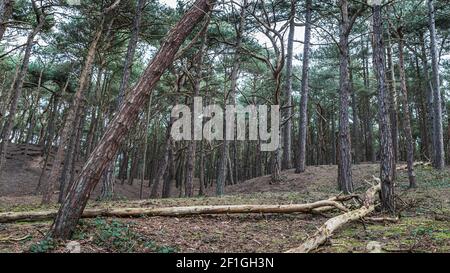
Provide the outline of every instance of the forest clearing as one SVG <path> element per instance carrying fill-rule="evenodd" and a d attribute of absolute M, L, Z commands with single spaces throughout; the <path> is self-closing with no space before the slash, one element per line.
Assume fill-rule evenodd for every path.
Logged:
<path fill-rule="evenodd" d="M 82 252 L 130 252 L 159 253 L 174 252 L 191 253 L 200 252 L 261 253 L 283 252 L 298 246 L 312 234 L 328 219 L 339 214 L 339 210 L 315 214 L 259 214 L 217 215 L 124 218 L 118 217 L 83 219 L 72 239 L 80 244 Z M 399 219 L 388 219 L 383 214 L 375 213 L 366 219 L 349 224 L 338 230 L 328 242 L 319 248 L 316 252 L 354 252 L 361 253 L 373 252 L 370 243 L 378 242 L 382 252 L 389 253 L 405 252 L 420 253 L 450 252 L 450 202 L 448 179 L 450 172 L 448 168 L 442 173 L 434 172 L 430 166 L 420 166 L 417 171 L 417 178 L 423 185 L 420 189 L 408 190 L 407 172 L 400 171 L 397 191 L 399 203 Z M 100 192 L 97 188 L 86 209 L 121 208 L 156 208 L 231 205 L 284 205 L 309 203 L 341 194 L 333 185 L 336 179 L 336 166 L 310 166 L 305 173 L 295 174 L 294 170 L 285 172 L 286 180 L 276 185 L 270 184 L 270 176 L 256 178 L 226 188 L 227 195 L 220 198 L 215 197 L 214 189 L 210 189 L 205 197 L 185 199 L 176 197 L 177 193 L 169 199 L 139 200 L 139 181 L 135 182 L 132 186 L 118 182 L 116 187 L 117 201 L 95 201 Z M 22 195 L 17 192 L 0 198 L 0 227 L 2 236 L 0 240 L 0 252 L 33 252 L 46 251 L 68 253 L 67 243 L 46 242 L 45 231 L 52 225 L 50 220 L 1 224 L 1 215 L 6 212 L 30 212 L 57 209 L 57 205 L 40 205 L 41 196 L 31 195 Z M 355 185 L 358 194 L 370 187 L 369 183 L 378 172 L 378 164 L 362 163 L 353 167 Z M 35 186 L 32 181 L 36 181 L 37 167 L 34 176 L 31 172 L 27 185 Z M 399 168 L 404 169 L 407 165 L 401 164 Z M 375 220 L 384 217 L 385 221 Z"/>
<path fill-rule="evenodd" d="M 446 1 L 426 0 L 322 0 L 102 0 L 0 0 L 0 253 L 384 253 L 450 253 L 450 7 Z"/>

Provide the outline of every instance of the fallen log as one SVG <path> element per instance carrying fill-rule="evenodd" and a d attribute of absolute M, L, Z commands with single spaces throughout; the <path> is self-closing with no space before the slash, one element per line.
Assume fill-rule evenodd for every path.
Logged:
<path fill-rule="evenodd" d="M 172 217 L 181 216 L 204 215 L 227 214 L 265 213 L 270 214 L 283 213 L 287 214 L 292 213 L 314 213 L 316 209 L 326 207 L 330 209 L 338 209 L 342 211 L 349 211 L 346 207 L 336 201 L 328 200 L 305 204 L 279 205 L 233 205 L 211 206 L 172 207 L 164 208 L 107 208 L 87 209 L 82 213 L 82 218 L 112 217 L 126 218 L 148 216 L 159 216 Z M 58 210 L 51 210 L 47 211 L 15 212 L 0 213 L 0 223 L 8 223 L 20 221 L 29 222 L 51 220 L 56 216 Z"/>
<path fill-rule="evenodd" d="M 426 166 L 430 166 L 433 164 L 430 162 L 425 162 L 422 161 L 418 162 L 414 162 L 413 167 L 424 166 L 424 167 Z M 404 164 L 403 165 L 396 168 L 397 171 L 402 171 L 407 170 L 407 166 L 408 165 Z"/>
<path fill-rule="evenodd" d="M 343 226 L 347 223 L 363 218 L 375 210 L 375 198 L 378 192 L 381 191 L 381 184 L 374 186 L 367 191 L 364 198 L 364 203 L 362 207 L 356 210 L 351 211 L 328 220 L 315 234 L 304 242 L 300 247 L 289 250 L 285 253 L 308 253 L 316 249 L 328 240 L 333 234 L 337 230 Z"/>
<path fill-rule="evenodd" d="M 397 217 L 398 218 L 382 217 L 371 217 L 367 218 L 362 219 L 365 221 L 379 223 L 397 223 L 401 220 Z"/>

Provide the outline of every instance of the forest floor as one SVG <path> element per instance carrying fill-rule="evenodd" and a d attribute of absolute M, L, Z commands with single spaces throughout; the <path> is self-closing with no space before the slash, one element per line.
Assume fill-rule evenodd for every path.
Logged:
<path fill-rule="evenodd" d="M 283 252 L 300 244 L 328 219 L 339 213 L 335 212 L 324 215 L 291 214 L 198 216 L 186 217 L 147 217 L 130 219 L 110 218 L 83 219 L 79 225 L 73 240 L 81 244 L 82 252 L 254 252 Z M 384 252 L 450 252 L 450 169 L 438 173 L 427 166 L 419 166 L 417 170 L 418 189 L 408 190 L 406 173 L 400 171 L 396 188 L 398 209 L 400 213 L 400 220 L 396 223 L 372 223 L 359 221 L 347 225 L 336 233 L 318 252 L 367 252 L 366 247 L 369 242 L 376 241 L 381 244 Z M 307 173 L 299 174 L 289 171 L 284 173 L 286 180 L 280 184 L 270 185 L 270 176 L 257 178 L 226 188 L 227 195 L 221 198 L 213 197 L 203 197 L 188 199 L 143 200 L 120 200 L 102 203 L 94 201 L 89 202 L 88 207 L 162 207 L 234 204 L 299 204 L 322 200 L 339 194 L 335 187 L 337 171 L 337 166 L 308 167 Z M 66 252 L 66 243 L 45 240 L 45 234 L 51 225 L 50 221 L 27 223 L 0 224 L 0 252 Z M 0 212 L 42 210 L 56 207 L 56 205 L 45 207 L 39 206 L 39 197 L 27 196 L 0 197 Z M 364 192 L 369 186 L 366 182 L 378 173 L 378 164 L 362 164 L 354 166 L 353 174 L 358 194 Z"/>

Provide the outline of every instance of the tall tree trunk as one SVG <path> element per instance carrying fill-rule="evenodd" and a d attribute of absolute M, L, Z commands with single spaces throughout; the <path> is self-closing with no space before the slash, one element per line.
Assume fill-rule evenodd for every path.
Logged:
<path fill-rule="evenodd" d="M 370 101 L 372 96 L 368 91 L 363 97 L 364 120 L 365 140 L 366 151 L 365 152 L 366 156 L 366 160 L 375 163 L 376 159 L 376 154 L 374 151 L 373 126 L 373 121 L 371 113 L 371 105 Z M 371 87 L 369 77 L 370 79 L 369 58 L 368 54 L 369 48 L 369 38 L 363 45 L 363 70 L 364 86 L 366 90 L 370 90 Z"/>
<path fill-rule="evenodd" d="M 11 94 L 14 89 L 14 85 L 19 75 L 21 64 L 17 63 L 15 70 L 14 76 L 10 88 L 4 91 L 1 98 L 2 100 L 0 106 L 0 136 L 2 136 L 5 128 L 4 125 L 4 121 L 7 108 L 9 106 L 11 99 Z M 19 55 L 19 57 L 22 53 L 22 51 Z"/>
<path fill-rule="evenodd" d="M 140 145 L 138 144 L 134 144 L 131 161 L 130 173 L 127 181 L 128 185 L 133 185 L 134 180 L 137 176 L 138 169 L 138 165 L 140 160 L 139 155 Z"/>
<path fill-rule="evenodd" d="M 92 151 L 94 145 L 95 137 L 95 132 L 97 131 L 98 127 L 98 111 L 100 111 L 97 106 L 93 106 L 91 112 L 91 119 L 89 128 L 86 139 L 85 155 L 88 157 Z"/>
<path fill-rule="evenodd" d="M 353 160 L 357 165 L 360 161 L 360 133 L 359 128 L 360 126 L 358 109 L 357 105 L 358 105 L 356 93 L 356 89 L 354 87 L 353 77 L 353 73 L 351 67 L 351 60 L 350 60 L 349 64 L 350 70 L 349 68 L 350 82 L 351 98 L 352 116 L 353 120 L 352 127 L 353 142 L 354 144 L 352 145 L 353 151 Z"/>
<path fill-rule="evenodd" d="M 447 154 L 450 155 L 450 114 L 447 115 L 448 120 L 447 133 Z M 450 104 L 447 104 L 447 112 L 450 113 Z M 448 163 L 450 163 L 450 157 L 448 157 L 447 160 Z"/>
<path fill-rule="evenodd" d="M 433 76 L 432 80 L 433 84 L 433 103 L 434 117 L 433 121 L 434 143 L 434 157 L 433 164 L 436 169 L 441 170 L 445 167 L 445 156 L 444 149 L 443 132 L 442 109 L 442 100 L 440 88 L 439 70 L 438 51 L 437 53 L 436 38 L 435 17 L 434 0 L 428 0 L 429 18 L 429 24 L 431 47 L 432 66 Z"/>
<path fill-rule="evenodd" d="M 420 55 L 424 71 L 424 77 L 426 84 L 427 110 L 427 129 L 429 142 L 428 144 L 430 148 L 428 156 L 431 162 L 434 162 L 434 156 L 435 140 L 433 127 L 434 125 L 434 118 L 433 99 L 434 101 L 433 94 L 433 86 L 432 81 L 430 78 L 429 64 L 428 64 L 426 48 L 425 35 L 424 33 L 420 33 L 420 41 L 421 51 Z"/>
<path fill-rule="evenodd" d="M 306 149 L 307 137 L 308 115 L 309 80 L 309 61 L 310 49 L 311 31 L 312 9 L 312 0 L 306 0 L 306 15 L 305 34 L 304 43 L 303 62 L 302 73 L 301 94 L 300 111 L 299 130 L 299 134 L 298 155 L 296 163 L 296 173 L 301 173 L 305 172 L 306 168 Z"/>
<path fill-rule="evenodd" d="M 291 169 L 292 165 L 292 111 L 292 99 L 293 77 L 293 69 L 294 47 L 295 32 L 296 2 L 295 0 L 291 0 L 290 22 L 287 48 L 286 65 L 286 79 L 284 96 L 285 98 L 285 105 L 286 109 L 284 112 L 284 116 L 287 120 L 283 128 L 283 153 L 282 170 Z"/>
<path fill-rule="evenodd" d="M 170 143 L 169 149 L 168 166 L 166 169 L 166 173 L 164 176 L 164 181 L 162 191 L 162 198 L 170 198 L 173 181 L 175 178 L 175 168 L 174 164 L 175 164 L 174 160 L 173 147 L 173 143 Z"/>
<path fill-rule="evenodd" d="M 30 111 L 30 122 L 26 136 L 25 143 L 28 144 L 33 141 L 33 136 L 35 128 L 37 121 L 37 117 L 35 111 Z M 41 97 L 41 93 L 42 79 L 44 70 L 42 69 L 39 74 L 38 83 L 37 87 L 36 92 L 37 93 L 35 99 L 32 104 L 30 108 L 31 109 L 37 109 L 38 112 L 39 110 L 39 104 Z"/>
<path fill-rule="evenodd" d="M 205 148 L 204 141 L 201 141 L 200 146 L 200 162 L 199 185 L 199 191 L 198 195 L 200 196 L 204 196 L 206 192 L 205 191 L 205 171 L 206 173 L 205 164 Z"/>
<path fill-rule="evenodd" d="M 43 152 L 45 155 L 45 157 L 42 170 L 39 178 L 37 186 L 35 190 L 36 195 L 39 191 L 43 181 L 45 173 L 46 173 L 50 155 L 52 151 L 53 144 L 53 140 L 55 136 L 55 121 L 58 109 L 59 102 L 61 94 L 64 94 L 66 91 L 70 81 L 70 77 L 68 77 L 66 82 L 63 87 L 60 87 L 61 90 L 59 94 L 53 94 L 51 102 L 52 103 L 52 107 L 49 118 L 48 125 L 46 129 L 45 135 L 43 138 L 43 142 L 44 148 Z"/>
<path fill-rule="evenodd" d="M 102 21 L 94 36 L 93 40 L 90 45 L 83 69 L 80 76 L 78 88 L 74 96 L 72 104 L 68 111 L 67 118 L 60 137 L 60 142 L 53 163 L 49 177 L 44 189 L 42 203 L 47 205 L 50 201 L 53 190 L 56 184 L 59 180 L 61 176 L 62 166 L 66 153 L 66 149 L 69 144 L 73 129 L 75 125 L 76 115 L 83 102 L 85 90 L 87 90 L 89 83 L 90 75 L 96 52 L 99 41 L 102 35 L 103 27 L 103 21 Z"/>
<path fill-rule="evenodd" d="M 132 70 L 133 62 L 137 46 L 140 31 L 141 23 L 142 11 L 145 4 L 147 0 L 138 0 L 137 3 L 135 13 L 133 19 L 133 24 L 132 28 L 131 35 L 128 45 L 126 58 L 125 59 L 123 71 L 122 78 L 119 90 L 119 94 L 117 100 L 117 109 L 119 108 L 124 98 L 127 89 L 129 85 L 130 77 Z"/>
<path fill-rule="evenodd" d="M 407 155 L 407 163 L 408 173 L 410 188 L 414 188 L 417 186 L 416 183 L 414 168 L 414 142 L 412 134 L 410 112 L 408 101 L 408 92 L 407 88 L 405 68 L 404 59 L 404 38 L 401 27 L 398 31 L 398 36 L 399 40 L 398 42 L 400 73 L 400 77 L 402 96 L 400 96 L 402 101 L 403 109 L 403 124 L 406 141 Z"/>
<path fill-rule="evenodd" d="M 0 41 L 1 41 L 5 32 L 7 27 L 7 23 L 12 14 L 14 2 L 13 0 L 2 0 L 0 3 Z"/>
<path fill-rule="evenodd" d="M 136 7 L 135 13 L 133 19 L 133 24 L 132 28 L 131 35 L 128 45 L 127 54 L 125 59 L 123 73 L 121 83 L 119 89 L 119 93 L 116 104 L 116 112 L 122 103 L 124 97 L 127 89 L 129 85 L 130 76 L 132 71 L 133 62 L 138 41 L 141 23 L 142 11 L 145 4 L 147 0 L 138 0 Z M 113 160 L 110 164 L 105 172 L 102 182 L 102 192 L 105 193 L 101 195 L 100 199 L 107 199 L 113 197 L 113 186 L 115 182 L 114 168 L 117 160 Z"/>
<path fill-rule="evenodd" d="M 381 145 L 380 151 L 381 163 L 380 173 L 381 179 L 381 198 L 383 210 L 384 209 L 395 213 L 394 186 L 394 163 L 393 146 L 391 134 L 391 128 L 389 112 L 389 95 L 386 89 L 385 58 L 382 32 L 383 30 L 382 24 L 381 5 L 373 5 L 373 30 L 374 34 L 373 51 L 373 59 L 376 76 L 378 83 L 379 122 L 380 129 Z"/>
<path fill-rule="evenodd" d="M 168 126 L 166 136 L 166 142 L 164 148 L 162 161 L 160 163 L 158 167 L 157 173 L 153 179 L 153 181 L 151 189 L 150 198 L 155 198 L 159 197 L 161 190 L 160 191 L 161 179 L 162 181 L 169 165 L 169 161 L 171 146 L 171 132 L 172 124 L 171 120 Z"/>
<path fill-rule="evenodd" d="M 194 90 L 191 105 L 191 113 L 194 113 L 194 104 L 195 97 L 198 97 L 200 93 L 202 77 L 203 76 L 202 69 L 207 40 L 207 34 L 209 22 L 209 16 L 207 22 L 202 30 L 201 36 L 201 43 L 198 51 L 192 60 L 196 77 L 194 80 L 193 86 Z M 196 139 L 193 139 L 188 144 L 187 153 L 186 165 L 185 188 L 185 197 L 193 197 L 194 193 L 193 188 L 193 182 L 195 175 L 196 149 Z M 195 119 L 199 118 L 192 114 L 191 124 L 192 132 L 192 137 L 194 138 L 195 134 Z"/>
<path fill-rule="evenodd" d="M 336 139 L 336 129 L 335 112 L 335 108 L 336 107 L 332 106 L 331 113 L 331 118 L 330 116 L 331 122 L 331 130 L 330 134 L 331 144 L 331 155 L 330 162 L 332 165 L 336 165 L 337 163 L 337 159 L 336 161 L 337 155 L 337 149 L 336 144 L 337 146 Z"/>
<path fill-rule="evenodd" d="M 149 102 L 148 103 L 148 107 L 145 120 L 144 143 L 143 159 L 142 170 L 141 182 L 140 189 L 140 197 L 138 198 L 142 199 L 143 195 L 143 186 L 147 169 L 147 162 L 148 142 L 148 136 L 150 119 L 152 103 L 153 103 L 153 92 L 150 96 Z"/>
<path fill-rule="evenodd" d="M 233 66 L 231 74 L 231 85 L 230 90 L 228 96 L 225 94 L 225 98 L 229 96 L 233 98 L 232 104 L 235 104 L 235 100 L 237 84 L 238 77 L 240 66 L 240 49 L 242 45 L 243 37 L 243 33 L 245 25 L 245 11 L 247 4 L 247 0 L 244 0 L 241 9 L 240 14 L 240 18 L 236 34 L 236 45 L 234 55 Z M 225 184 L 228 170 L 227 168 L 227 159 L 229 151 L 229 142 L 226 138 L 222 144 L 220 156 L 219 161 L 218 174 L 216 184 L 216 196 L 222 196 L 224 193 Z M 232 174 L 232 169 L 229 170 Z M 227 104 L 226 100 L 224 104 Z"/>
<path fill-rule="evenodd" d="M 68 186 L 69 190 L 73 184 L 76 177 L 75 172 L 76 174 L 77 162 L 79 162 L 81 150 L 80 151 L 81 140 L 82 138 L 85 121 L 86 115 L 85 117 L 84 108 L 86 107 L 83 107 L 80 112 L 80 120 L 77 126 L 77 132 L 75 138 L 74 151 L 71 155 L 71 159 L 70 164 L 68 164 L 70 167 L 68 178 L 66 178 Z M 63 195 L 65 199 L 66 193 L 66 189 L 63 193 L 60 192 L 62 197 Z M 59 199 L 59 203 L 63 202 Z M 62 185 L 62 180 L 60 184 Z"/>
<path fill-rule="evenodd" d="M 192 31 L 195 26 L 213 7 L 213 1 L 203 0 L 197 0 L 181 19 L 169 33 L 161 47 L 133 90 L 127 98 L 125 102 L 121 107 L 117 115 L 107 129 L 102 139 L 86 163 L 82 170 L 78 179 L 74 184 L 65 200 L 61 206 L 51 229 L 51 236 L 55 238 L 70 238 L 85 207 L 91 193 L 95 187 L 108 164 L 114 158 L 119 146 L 123 141 L 127 133 L 136 121 L 139 113 L 165 70 L 173 63 L 175 55 L 186 38 Z"/>
<path fill-rule="evenodd" d="M 26 47 L 23 59 L 18 73 L 12 89 L 11 95 L 11 99 L 8 118 L 7 118 L 3 127 L 0 146 L 0 175 L 2 171 L 8 144 L 11 138 L 11 134 L 13 127 L 14 123 L 14 119 L 17 109 L 19 97 L 21 96 L 24 82 L 28 71 L 28 67 L 30 59 L 31 53 L 36 35 L 40 32 L 44 25 L 45 21 L 45 17 L 41 9 L 36 6 L 35 0 L 33 0 L 32 3 L 34 12 L 36 16 L 37 24 L 28 36 L 27 38 Z"/>
<path fill-rule="evenodd" d="M 67 149 L 67 153 L 65 154 L 64 163 L 59 181 L 59 193 L 58 202 L 61 203 L 65 197 L 66 190 L 68 183 L 67 183 L 70 179 L 70 172 L 71 168 L 74 163 L 74 154 L 76 153 L 75 146 L 78 141 L 77 134 L 79 125 L 81 121 L 82 109 L 85 107 L 80 107 L 76 115 L 75 121 L 73 126 L 74 132 L 70 137 L 69 142 Z"/>
<path fill-rule="evenodd" d="M 423 73 L 420 67 L 420 63 L 419 61 L 420 57 L 416 54 L 414 58 L 416 78 L 415 83 L 416 88 L 419 90 L 417 94 L 418 106 L 417 106 L 420 119 L 419 125 L 420 129 L 420 157 L 423 161 L 429 159 L 430 151 L 430 147 L 429 142 L 430 144 L 428 125 L 427 123 L 428 119 L 428 115 L 426 102 L 425 98 L 427 93 L 426 83 L 423 83 Z"/>
<path fill-rule="evenodd" d="M 397 94 L 397 90 L 395 72 L 395 66 L 393 61 L 391 41 L 391 37 L 388 35 L 387 51 L 388 65 L 389 73 L 387 73 L 389 82 L 390 91 L 389 95 L 390 105 L 390 115 L 392 135 L 393 148 L 395 163 L 399 160 L 399 148 L 398 125 L 398 115 Z"/>
<path fill-rule="evenodd" d="M 341 0 L 340 3 L 341 16 L 339 49 L 340 53 L 340 111 L 338 148 L 339 146 L 338 157 L 338 183 L 339 189 L 345 193 L 349 193 L 353 192 L 352 171 L 351 141 L 349 123 L 349 91 L 350 87 L 349 74 L 349 33 L 351 28 L 348 10 L 348 0 Z"/>

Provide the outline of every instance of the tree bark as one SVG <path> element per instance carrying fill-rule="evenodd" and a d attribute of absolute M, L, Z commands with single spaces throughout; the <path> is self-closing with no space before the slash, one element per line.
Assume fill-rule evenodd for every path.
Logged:
<path fill-rule="evenodd" d="M 349 193 L 353 192 L 352 171 L 351 141 L 349 123 L 349 91 L 350 87 L 349 76 L 349 35 L 351 27 L 348 11 L 348 0 L 341 0 L 340 5 L 341 15 L 342 19 L 340 23 L 340 39 L 339 43 L 340 59 L 340 111 L 338 148 L 339 146 L 338 157 L 338 183 L 339 189 L 345 193 Z"/>
<path fill-rule="evenodd" d="M 7 28 L 7 23 L 12 14 L 14 2 L 13 0 L 4 0 L 0 2 L 0 41 L 1 41 L 5 32 Z"/>
<path fill-rule="evenodd" d="M 294 43 L 295 36 L 295 32 L 296 2 L 295 0 L 291 0 L 290 22 L 288 40 L 287 46 L 286 67 L 286 79 L 284 96 L 285 98 L 285 105 L 286 109 L 284 112 L 284 117 L 286 122 L 283 128 L 283 151 L 282 170 L 291 169 L 292 165 L 292 111 L 293 74 Z"/>
<path fill-rule="evenodd" d="M 434 4 L 434 0 L 428 0 L 429 18 L 429 25 L 431 46 L 432 68 L 433 76 L 432 80 L 433 84 L 433 103 L 434 117 L 433 121 L 434 143 L 434 158 L 433 163 L 434 167 L 438 170 L 443 170 L 445 166 L 445 156 L 444 149 L 443 132 L 442 109 L 442 100 L 440 88 L 440 84 L 439 65 L 437 48 L 436 43 L 435 13 Z"/>
<path fill-rule="evenodd" d="M 353 73 L 351 69 L 351 62 L 349 62 L 349 67 L 350 67 L 349 71 L 350 75 L 349 79 L 350 81 L 351 99 L 352 115 L 353 120 L 352 127 L 353 142 L 354 144 L 352 145 L 353 151 L 353 156 L 352 156 L 355 163 L 357 165 L 360 161 L 360 142 L 361 144 L 360 136 L 360 132 L 359 130 L 360 126 L 358 109 L 357 104 L 358 106 L 356 90 L 354 87 L 353 78 Z"/>
<path fill-rule="evenodd" d="M 123 73 L 116 104 L 116 110 L 118 110 L 121 105 L 127 89 L 129 85 L 130 76 L 132 71 L 133 62 L 138 41 L 141 23 L 142 11 L 145 4 L 147 0 L 138 0 L 136 7 L 135 13 L 133 19 L 133 24 L 132 28 L 131 35 L 128 45 L 126 58 L 125 59 Z M 104 174 L 102 182 L 102 193 L 105 193 L 100 196 L 100 199 L 105 200 L 112 198 L 114 189 L 115 177 L 114 170 L 116 160 L 113 160 L 108 167 Z"/>
<path fill-rule="evenodd" d="M 140 31 L 141 23 L 142 11 L 145 4 L 147 0 L 138 0 L 137 3 L 135 13 L 133 19 L 133 23 L 130 40 L 129 40 L 126 57 L 125 59 L 122 77 L 121 83 L 119 89 L 119 95 L 117 99 L 117 109 L 119 108 L 124 98 L 127 89 L 129 85 L 130 76 L 132 71 L 133 62 L 136 50 L 138 40 Z"/>
<path fill-rule="evenodd" d="M 39 74 L 38 83 L 37 87 L 36 92 L 37 93 L 35 99 L 32 104 L 30 108 L 30 109 L 34 109 L 30 111 L 30 122 L 26 136 L 25 143 L 28 144 L 32 142 L 35 128 L 37 121 L 37 116 L 34 110 L 35 109 L 39 110 L 40 105 L 39 104 L 41 97 L 41 92 L 42 80 L 44 69 L 41 69 L 40 73 Z"/>
<path fill-rule="evenodd" d="M 391 37 L 389 36 L 388 40 L 387 49 L 388 67 L 389 71 L 388 76 L 390 91 L 390 113 L 392 136 L 393 148 L 395 163 L 399 160 L 399 148 L 398 125 L 398 113 L 397 96 L 397 92 L 395 72 L 395 68 L 392 54 Z"/>
<path fill-rule="evenodd" d="M 143 197 L 143 186 L 145 178 L 147 167 L 147 161 L 148 145 L 148 141 L 149 125 L 150 121 L 151 109 L 153 101 L 153 93 L 152 93 L 149 100 L 145 119 L 144 146 L 143 157 L 142 172 L 140 190 L 140 199 L 144 198 Z"/>
<path fill-rule="evenodd" d="M 191 104 L 191 113 L 194 113 L 194 98 L 199 96 L 201 87 L 202 75 L 203 77 L 202 69 L 207 40 L 207 34 L 209 22 L 209 18 L 208 21 L 205 25 L 200 36 L 202 40 L 198 51 L 194 57 L 193 60 L 194 69 L 196 77 L 195 77 L 193 85 L 194 90 L 192 99 Z M 194 185 L 193 181 L 195 177 L 196 150 L 196 139 L 192 139 L 188 144 L 186 165 L 185 188 L 185 197 L 193 197 L 194 195 L 193 185 Z M 195 119 L 199 118 L 192 114 L 191 122 L 191 126 L 192 132 L 191 131 L 192 138 L 194 138 L 195 124 Z"/>
<path fill-rule="evenodd" d="M 370 161 L 375 162 L 376 160 L 376 155 L 374 151 L 373 130 L 373 121 L 371 113 L 371 105 L 370 101 L 372 96 L 368 91 L 363 97 L 363 106 L 364 119 L 363 124 L 364 122 L 365 140 L 365 149 L 366 161 Z M 366 90 L 370 90 L 370 82 L 369 77 L 370 79 L 369 58 L 367 53 L 369 50 L 368 42 L 368 38 L 367 41 L 363 43 L 363 56 L 362 60 L 363 64 L 363 74 L 364 86 Z"/>
<path fill-rule="evenodd" d="M 306 168 L 306 149 L 307 137 L 308 115 L 309 82 L 309 59 L 310 51 L 311 29 L 312 5 L 312 0 L 306 0 L 306 12 L 305 35 L 304 42 L 303 63 L 302 72 L 301 95 L 300 109 L 299 132 L 299 148 L 296 167 L 296 173 L 301 173 L 305 172 Z"/>
<path fill-rule="evenodd" d="M 252 213 L 259 214 L 264 213 L 269 214 L 284 213 L 282 214 L 301 213 L 312 213 L 323 212 L 337 209 L 341 211 L 348 211 L 346 207 L 336 201 L 327 200 L 304 204 L 278 205 L 232 205 L 210 206 L 177 207 L 159 208 L 137 208 L 97 209 L 85 209 L 80 218 L 113 217 L 135 217 L 152 216 L 177 217 L 184 216 L 207 215 L 234 214 L 247 214 Z M 20 221 L 42 221 L 54 218 L 57 213 L 56 209 L 48 211 L 24 212 L 18 212 L 0 213 L 0 223 L 8 223 Z"/>
<path fill-rule="evenodd" d="M 231 88 L 230 86 L 229 94 L 225 94 L 224 99 L 230 96 L 233 98 L 235 98 L 238 77 L 240 66 L 240 49 L 242 44 L 244 27 L 245 25 L 245 9 L 247 5 L 247 0 L 244 0 L 240 13 L 240 18 L 236 34 L 236 45 L 234 55 L 233 66 L 231 74 Z M 226 138 L 222 143 L 219 161 L 218 174 L 216 184 L 216 196 L 222 196 L 225 191 L 225 184 L 228 171 L 232 172 L 232 169 L 228 170 L 227 167 L 227 159 L 229 151 L 229 142 Z M 235 99 L 231 102 L 235 104 Z M 226 100 L 224 104 L 227 104 Z M 225 122 L 224 127 L 225 129 Z"/>
<path fill-rule="evenodd" d="M 433 95 L 433 86 L 431 78 L 430 80 L 430 75 L 427 57 L 426 47 L 424 33 L 420 34 L 421 59 L 424 71 L 424 77 L 426 84 L 427 111 L 427 129 L 429 142 L 428 145 L 430 147 L 429 154 L 429 159 L 434 163 L 434 156 L 435 140 L 433 128 L 434 124 Z"/>
<path fill-rule="evenodd" d="M 78 132 L 78 126 L 81 122 L 81 116 L 83 111 L 81 110 L 85 107 L 80 107 L 76 115 L 76 118 L 74 122 L 74 128 L 73 126 L 74 131 L 71 136 L 68 144 L 67 153 L 65 154 L 64 163 L 59 181 L 58 181 L 60 186 L 59 189 L 59 193 L 58 202 L 61 203 L 65 197 L 66 189 L 68 187 L 68 183 L 67 183 L 70 179 L 70 170 L 75 161 L 74 155 L 76 152 L 76 144 L 78 141 L 78 137 L 76 132 Z"/>
<path fill-rule="evenodd" d="M 192 31 L 195 26 L 213 7 L 213 1 L 203 0 L 197 0 L 176 25 L 169 33 L 157 54 L 151 62 L 133 90 L 122 105 L 120 110 L 107 129 L 102 139 L 86 163 L 79 176 L 62 205 L 51 228 L 51 235 L 55 238 L 68 238 L 72 235 L 78 221 L 82 214 L 91 193 L 100 179 L 102 173 L 105 169 L 110 161 L 114 158 L 120 144 L 124 139 L 127 133 L 136 121 L 139 113 L 165 70 L 173 63 L 175 55 L 183 42 Z"/>
<path fill-rule="evenodd" d="M 169 152 L 168 162 L 169 166 L 167 168 L 166 173 L 164 177 L 164 181 L 162 191 L 162 198 L 170 198 L 171 195 L 172 185 L 175 178 L 175 166 L 173 148 L 173 143 L 170 143 Z"/>
<path fill-rule="evenodd" d="M 156 175 L 153 180 L 150 196 L 150 198 L 155 198 L 159 197 L 161 191 L 160 190 L 161 180 L 163 180 L 165 174 L 170 163 L 169 164 L 169 159 L 170 155 L 172 142 L 171 137 L 172 120 L 170 120 L 168 126 L 166 136 L 166 141 L 162 160 L 159 166 L 158 165 L 158 170 Z"/>
<path fill-rule="evenodd" d="M 408 92 L 407 88 L 405 68 L 404 59 L 404 39 L 401 27 L 398 31 L 398 35 L 399 41 L 398 40 L 399 60 L 399 70 L 401 86 L 402 96 L 400 96 L 402 101 L 403 111 L 403 124 L 406 141 L 407 155 L 407 161 L 408 173 L 410 188 L 414 188 L 417 186 L 416 183 L 414 168 L 414 142 L 412 134 L 410 112 L 408 101 Z"/>
<path fill-rule="evenodd" d="M 383 209 L 387 210 L 391 212 L 395 212 L 394 190 L 394 161 L 393 146 L 391 132 L 391 128 L 389 112 L 389 96 L 386 89 L 385 58 L 382 32 L 383 30 L 382 24 L 381 7 L 380 5 L 373 5 L 373 30 L 374 34 L 373 51 L 373 59 L 376 76 L 378 83 L 379 120 L 381 144 L 380 150 L 381 164 L 380 172 L 381 180 L 381 196 Z"/>

